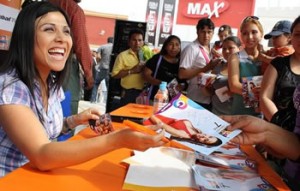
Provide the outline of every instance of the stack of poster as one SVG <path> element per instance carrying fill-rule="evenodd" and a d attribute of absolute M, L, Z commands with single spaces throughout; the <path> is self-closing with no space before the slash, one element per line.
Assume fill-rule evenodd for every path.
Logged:
<path fill-rule="evenodd" d="M 214 160 L 210 160 L 209 164 L 199 162 L 207 159 L 199 158 L 199 153 L 168 147 L 151 148 L 144 152 L 135 152 L 134 156 L 124 160 L 126 163 L 130 164 L 126 176 L 123 186 L 123 190 L 142 191 L 168 191 L 172 190 L 177 191 L 219 190 L 233 191 L 237 190 L 250 191 L 250 190 L 271 191 L 276 190 L 263 178 L 257 173 L 257 167 L 255 162 L 248 159 L 248 158 L 238 147 L 227 149 L 228 153 L 222 151 L 223 148 L 215 152 L 223 154 L 214 156 Z M 231 149 L 238 151 L 236 154 L 229 154 Z"/>
<path fill-rule="evenodd" d="M 127 159 L 123 160 L 123 162 L 130 164 L 125 179 L 122 190 L 143 191 L 166 191 L 170 190 L 183 191 L 197 191 L 198 189 L 194 179 L 193 172 L 191 167 L 195 162 L 195 156 L 193 152 L 169 147 L 161 147 L 157 148 L 151 148 L 144 152 L 136 152 L 135 150 L 135 155 Z"/>
<path fill-rule="evenodd" d="M 186 150 L 169 147 L 162 147 L 149 149 L 144 152 L 135 152 L 135 155 L 122 161 L 129 164 L 129 166 L 123 186 L 123 190 L 142 191 L 186 191 L 209 190 L 224 190 L 233 191 L 237 190 L 254 191 L 252 190 L 269 191 L 276 190 L 263 178 L 259 174 L 257 170 L 257 163 L 249 158 L 238 146 L 229 142 L 232 138 L 240 133 L 240 130 L 230 131 L 226 130 L 228 123 L 183 95 L 179 93 L 171 102 L 154 115 L 144 122 L 144 126 L 151 128 L 160 123 L 167 133 L 164 135 L 169 139 L 180 143 L 192 149 L 193 150 Z"/>
<path fill-rule="evenodd" d="M 267 190 L 277 190 L 273 186 L 268 183 L 265 179 L 258 174 L 258 170 L 256 161 L 249 159 L 247 155 L 242 152 L 238 147 L 231 144 L 226 144 L 221 148 L 214 152 L 210 155 L 204 155 L 200 153 L 196 153 L 196 164 L 192 165 L 193 172 L 196 183 L 200 190 L 225 190 L 229 191 L 234 190 L 243 190 L 247 191 L 258 190 L 262 191 Z"/>

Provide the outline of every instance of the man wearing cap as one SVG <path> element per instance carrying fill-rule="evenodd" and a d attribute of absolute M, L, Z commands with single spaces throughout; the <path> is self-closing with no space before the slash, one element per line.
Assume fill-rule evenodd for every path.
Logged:
<path fill-rule="evenodd" d="M 262 62 L 262 72 L 264 73 L 267 67 L 274 58 L 278 56 L 286 56 L 292 54 L 294 51 L 293 47 L 290 45 L 291 33 L 290 29 L 292 24 L 290 21 L 286 20 L 281 20 L 276 23 L 273 28 L 271 32 L 268 33 L 263 37 L 267 40 L 271 39 L 272 48 L 264 53 L 260 54 L 259 58 Z"/>

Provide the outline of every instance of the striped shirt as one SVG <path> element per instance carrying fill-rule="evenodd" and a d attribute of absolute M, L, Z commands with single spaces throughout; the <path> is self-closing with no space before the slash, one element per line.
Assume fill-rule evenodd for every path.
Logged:
<path fill-rule="evenodd" d="M 63 122 L 63 115 L 61 106 L 60 102 L 64 99 L 64 94 L 62 88 L 58 91 L 53 91 L 53 88 L 50 90 L 48 102 L 48 111 L 45 111 L 42 104 L 42 98 L 39 84 L 35 82 L 34 91 L 36 101 L 34 100 L 27 87 L 22 81 L 16 80 L 14 76 L 14 72 L 8 74 L 1 74 L 0 77 L 0 105 L 11 105 L 9 104 L 23 105 L 31 108 L 38 118 L 37 108 L 40 112 L 44 119 L 43 126 L 48 137 L 50 141 L 54 139 L 61 133 Z M 28 162 L 28 159 L 20 151 L 9 138 L 0 123 L 0 177 L 12 171 Z M 2 87 L 6 87 L 3 90 Z M 37 107 L 35 107 L 35 101 Z"/>

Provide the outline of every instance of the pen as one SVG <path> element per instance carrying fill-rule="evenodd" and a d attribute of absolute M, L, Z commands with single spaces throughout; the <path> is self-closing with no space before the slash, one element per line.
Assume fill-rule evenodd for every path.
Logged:
<path fill-rule="evenodd" d="M 133 130 L 144 133 L 151 135 L 155 135 L 158 133 L 156 132 L 155 131 L 144 126 L 136 123 L 132 121 L 128 120 L 124 120 L 123 123 L 124 124 L 129 127 Z M 162 140 L 167 143 L 170 141 L 165 137 L 164 136 Z"/>
<path fill-rule="evenodd" d="M 151 135 L 156 135 L 157 133 L 157 132 L 142 125 L 136 123 L 129 120 L 125 120 L 124 119 L 123 124 L 127 126 L 133 130 L 144 133 Z M 171 143 L 169 144 L 172 148 L 173 147 L 186 150 L 193 151 L 193 149 L 178 142 L 170 140 L 165 137 L 164 136 L 162 140 L 166 143 Z"/>

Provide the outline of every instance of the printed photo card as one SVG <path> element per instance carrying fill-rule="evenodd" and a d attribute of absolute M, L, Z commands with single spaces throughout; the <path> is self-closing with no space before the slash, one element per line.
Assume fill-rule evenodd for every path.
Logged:
<path fill-rule="evenodd" d="M 163 124 L 163 127 L 167 133 L 166 132 L 166 137 L 176 141 L 189 147 L 203 154 L 208 155 L 215 151 L 223 145 L 230 141 L 230 140 L 241 132 L 240 130 L 230 131 L 226 130 L 226 128 L 229 124 L 216 115 L 201 106 L 182 94 L 179 94 L 173 98 L 168 105 L 163 108 L 157 113 L 144 122 L 144 125 L 154 125 L 159 123 Z"/>

